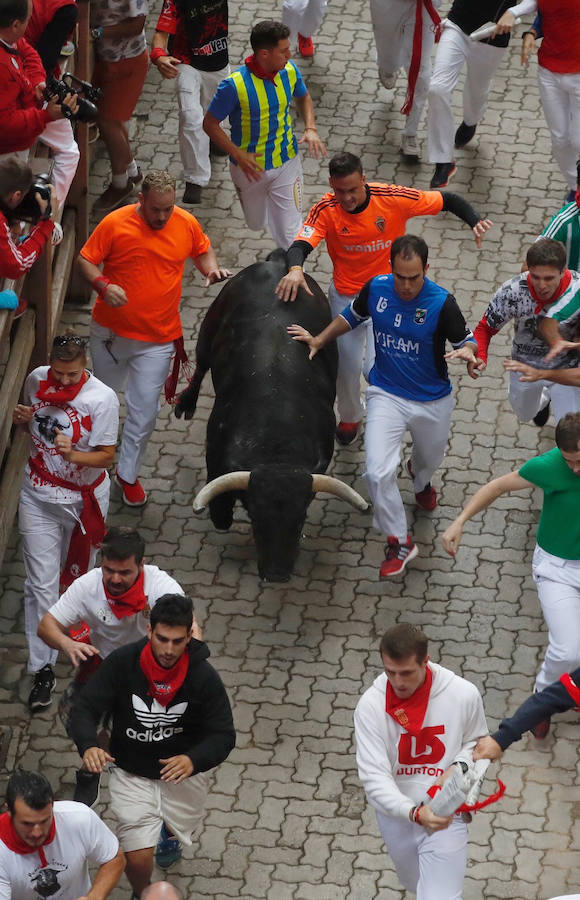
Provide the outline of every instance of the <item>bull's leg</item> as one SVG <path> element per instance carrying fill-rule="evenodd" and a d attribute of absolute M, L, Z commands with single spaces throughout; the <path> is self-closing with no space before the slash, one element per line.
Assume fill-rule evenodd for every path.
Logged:
<path fill-rule="evenodd" d="M 175 408 L 175 414 L 178 419 L 184 414 L 187 421 L 192 418 L 195 412 L 197 404 L 200 388 L 207 369 L 202 369 L 196 364 L 194 374 L 187 388 L 179 394 Z"/>
<path fill-rule="evenodd" d="M 210 517 L 217 530 L 229 530 L 232 524 L 233 518 L 233 510 L 236 498 L 234 493 L 230 492 L 218 496 L 210 501 L 209 505 Z"/>

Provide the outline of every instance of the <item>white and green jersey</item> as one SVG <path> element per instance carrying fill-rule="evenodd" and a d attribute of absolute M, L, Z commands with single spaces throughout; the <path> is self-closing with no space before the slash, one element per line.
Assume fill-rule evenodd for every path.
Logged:
<path fill-rule="evenodd" d="M 566 247 L 568 268 L 576 271 L 580 270 L 580 209 L 574 200 L 563 207 L 551 220 L 542 233 L 540 237 L 550 238 L 562 243 Z"/>

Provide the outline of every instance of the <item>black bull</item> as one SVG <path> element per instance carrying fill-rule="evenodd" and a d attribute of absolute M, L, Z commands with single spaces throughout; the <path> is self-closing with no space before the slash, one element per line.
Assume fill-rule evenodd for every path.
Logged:
<path fill-rule="evenodd" d="M 249 513 L 256 545 L 260 578 L 271 581 L 287 581 L 293 570 L 306 513 L 316 489 L 337 494 L 361 509 L 367 508 L 364 499 L 340 481 L 323 475 L 331 461 L 334 445 L 335 416 L 333 411 L 337 368 L 337 348 L 332 342 L 309 361 L 307 347 L 288 336 L 286 326 L 295 322 L 318 334 L 330 321 L 329 302 L 313 278 L 306 276 L 313 297 L 300 290 L 295 303 L 283 303 L 274 293 L 278 281 L 288 271 L 284 252 L 276 251 L 264 262 L 256 263 L 241 271 L 225 285 L 209 309 L 202 323 L 196 349 L 196 369 L 190 385 L 179 397 L 175 415 L 192 418 L 204 375 L 210 368 L 216 397 L 207 428 L 206 458 L 208 483 L 193 502 L 197 512 L 209 503 L 211 519 L 218 530 L 231 527 L 235 500 L 241 499 Z"/>

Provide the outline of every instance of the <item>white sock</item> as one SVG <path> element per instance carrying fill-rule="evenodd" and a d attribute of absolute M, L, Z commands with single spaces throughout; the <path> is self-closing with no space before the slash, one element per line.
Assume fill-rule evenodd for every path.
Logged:
<path fill-rule="evenodd" d="M 127 187 L 128 181 L 127 175 L 128 174 L 124 173 L 119 175 L 112 175 L 112 180 L 111 180 L 113 188 L 121 189 Z"/>
<path fill-rule="evenodd" d="M 127 168 L 127 176 L 133 178 L 138 175 L 138 168 L 137 164 L 134 159 L 133 159 Z"/>

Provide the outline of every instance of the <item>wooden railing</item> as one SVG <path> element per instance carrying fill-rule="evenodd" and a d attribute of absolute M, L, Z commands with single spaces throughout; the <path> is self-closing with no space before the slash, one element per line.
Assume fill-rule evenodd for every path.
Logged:
<path fill-rule="evenodd" d="M 42 255 L 27 275 L 16 282 L 0 279 L 0 290 L 11 289 L 27 300 L 28 307 L 22 316 L 15 320 L 13 311 L 0 308 L 0 567 L 17 508 L 23 470 L 28 456 L 29 442 L 28 435 L 22 428 L 12 428 L 12 412 L 19 399 L 26 376 L 36 366 L 46 364 L 66 297 L 86 303 L 90 289 L 73 271 L 73 262 L 88 236 L 88 195 L 89 159 L 88 124 L 77 123 L 75 133 L 80 152 L 79 165 L 64 208 L 58 215 L 65 237 L 55 249 L 48 243 Z M 77 46 L 76 55 L 65 62 L 67 69 L 85 81 L 90 78 L 89 1 L 78 0 Z M 31 151 L 30 164 L 37 173 L 42 170 L 45 147 L 39 142 Z"/>

